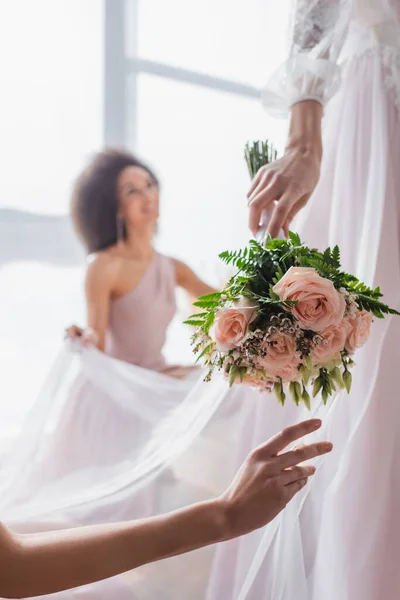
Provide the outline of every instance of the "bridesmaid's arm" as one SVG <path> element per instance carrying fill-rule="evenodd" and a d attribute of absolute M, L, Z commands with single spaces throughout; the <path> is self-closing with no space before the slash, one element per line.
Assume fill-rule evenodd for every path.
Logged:
<path fill-rule="evenodd" d="M 85 290 L 87 313 L 87 326 L 85 329 L 76 325 L 69 326 L 66 330 L 66 337 L 72 339 L 79 339 L 86 343 L 96 346 L 98 350 L 104 351 L 105 345 L 105 338 L 109 319 L 110 301 L 112 292 L 113 278 L 113 264 L 107 256 L 101 256 L 95 258 L 89 265 L 87 270 L 85 282 Z"/>
<path fill-rule="evenodd" d="M 321 421 L 311 420 L 288 428 L 254 450 L 249 456 L 228 489 L 217 499 L 193 505 L 169 514 L 142 520 L 116 524 L 94 526 L 37 534 L 20 535 L 12 533 L 8 528 L 0 524 L 0 598 L 15 598 L 40 596 L 102 580 L 151 562 L 188 552 L 205 546 L 246 534 L 265 525 L 272 520 L 303 487 L 315 470 L 312 466 L 296 466 L 301 463 L 331 451 L 333 445 L 325 443 L 316 443 L 283 452 L 288 445 L 319 429 Z"/>
<path fill-rule="evenodd" d="M 111 577 L 136 568 L 141 565 L 196 549 L 203 546 L 221 541 L 223 537 L 223 516 L 221 502 L 208 502 L 193 506 L 172 514 L 141 521 L 106 525 L 91 526 L 47 533 L 23 535 L 16 535 L 0 523 L 0 597 L 9 598 L 21 598 L 45 595 L 84 585 Z"/>
<path fill-rule="evenodd" d="M 219 291 L 210 286 L 202 280 L 184 263 L 178 260 L 174 259 L 173 260 L 175 266 L 176 278 L 178 286 L 186 290 L 190 296 L 192 300 L 197 300 L 200 296 Z"/>
<path fill-rule="evenodd" d="M 114 266 L 112 261 L 107 256 L 102 256 L 96 258 L 88 267 L 86 276 L 85 287 L 87 310 L 87 325 L 89 330 L 95 333 L 95 345 L 100 351 L 104 351 L 105 345 L 105 340 L 109 319 L 110 303 L 114 277 Z"/>

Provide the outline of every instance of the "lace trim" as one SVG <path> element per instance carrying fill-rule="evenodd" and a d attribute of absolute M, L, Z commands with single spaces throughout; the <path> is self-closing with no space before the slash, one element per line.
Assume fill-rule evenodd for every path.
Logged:
<path fill-rule="evenodd" d="M 333 32 L 338 21 L 341 9 L 347 0 L 298 0 L 296 4 L 293 27 L 293 51 L 296 52 L 308 51 L 317 47 L 326 36 Z"/>

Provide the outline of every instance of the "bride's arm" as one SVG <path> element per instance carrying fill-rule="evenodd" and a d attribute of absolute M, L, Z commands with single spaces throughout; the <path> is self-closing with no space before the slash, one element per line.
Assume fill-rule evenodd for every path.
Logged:
<path fill-rule="evenodd" d="M 281 68 L 274 74 L 263 93 L 263 103 L 267 110 L 275 115 L 289 115 L 290 122 L 289 135 L 284 155 L 280 160 L 261 169 L 254 180 L 248 195 L 250 207 L 249 224 L 252 231 L 257 233 L 262 211 L 271 208 L 275 205 L 269 225 L 269 231 L 272 236 L 277 236 L 282 227 L 287 234 L 290 223 L 299 210 L 305 205 L 318 182 L 322 155 L 321 123 L 323 107 L 336 91 L 340 80 L 340 71 L 337 65 L 337 59 L 345 29 L 346 17 L 345 10 L 338 0 L 297 0 L 294 12 L 292 42 L 289 58 Z"/>
<path fill-rule="evenodd" d="M 80 586 L 114 576 L 147 563 L 187 552 L 248 533 L 270 522 L 305 484 L 314 471 L 313 467 L 296 465 L 331 451 L 332 445 L 325 443 L 316 443 L 283 453 L 286 446 L 319 428 L 321 423 L 315 419 L 288 428 L 252 452 L 242 467 L 232 484 L 222 496 L 214 500 L 197 504 L 169 514 L 139 521 L 108 525 L 102 525 L 40 534 L 16 535 L 0 524 L 0 597 L 15 598 L 38 596 Z"/>

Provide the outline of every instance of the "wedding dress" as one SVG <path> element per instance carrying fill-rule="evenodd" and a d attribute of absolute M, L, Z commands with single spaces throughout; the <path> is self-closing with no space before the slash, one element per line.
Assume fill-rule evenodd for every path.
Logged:
<path fill-rule="evenodd" d="M 369 342 L 357 355 L 351 396 L 339 395 L 331 405 L 318 411 L 325 423 L 321 436 L 334 442 L 334 453 L 322 461 L 312 482 L 266 530 L 222 546 L 217 550 L 207 599 L 232 600 L 397 600 L 400 593 L 400 519 L 397 512 L 400 502 L 400 411 L 397 376 L 399 362 L 400 318 L 394 317 L 374 324 Z M 308 245 L 320 248 L 336 244 L 340 245 L 343 267 L 371 285 L 380 285 L 387 301 L 400 310 L 400 2 L 396 0 L 298 0 L 294 15 L 292 52 L 287 62 L 272 78 L 263 95 L 264 105 L 275 114 L 285 114 L 291 105 L 301 99 L 316 99 L 324 104 L 323 162 L 319 185 L 294 227 Z M 287 424 L 287 415 L 265 403 L 262 423 L 271 418 L 277 430 Z M 246 432 L 248 449 L 263 439 L 263 428 L 258 414 L 253 435 Z M 306 412 L 297 410 L 291 417 L 298 419 L 306 418 Z"/>
<path fill-rule="evenodd" d="M 218 494 L 229 481 L 250 449 L 287 425 L 311 416 L 308 412 L 289 403 L 282 409 L 271 396 L 239 386 L 229 389 L 225 381 L 216 376 L 211 383 L 203 383 L 202 378 L 179 381 L 86 348 L 79 353 L 63 353 L 35 407 L 35 423 L 28 417 L 12 453 L 5 456 L 0 472 L 0 515 L 5 522 L 22 531 L 131 518 L 154 514 Z M 316 437 L 333 440 L 334 452 L 316 462 L 317 473 L 298 497 L 267 528 L 219 546 L 154 564 L 104 583 L 55 596 L 62 598 L 116 598 L 181 600 L 397 600 L 400 588 L 400 520 L 397 515 L 400 502 L 400 417 L 397 376 L 400 318 L 392 317 L 375 324 L 368 344 L 358 353 L 351 396 L 339 395 L 327 407 L 315 406 L 311 413 L 324 419 L 323 429 Z M 400 310 L 400 168 L 400 3 L 396 0 L 299 0 L 293 8 L 293 46 L 287 63 L 275 74 L 262 97 L 265 105 L 276 114 L 285 114 L 292 103 L 310 97 L 324 102 L 324 154 L 320 183 L 295 227 L 306 243 L 322 248 L 335 242 L 341 246 L 343 266 L 369 284 L 380 283 L 387 302 Z M 74 420 L 65 420 L 72 386 L 83 392 L 81 435 L 75 433 Z M 144 333 L 152 334 L 152 319 L 138 315 L 125 323 L 127 336 L 139 323 Z M 65 474 L 62 447 L 68 456 L 73 455 L 73 469 Z M 80 438 L 85 451 L 68 447 Z"/>

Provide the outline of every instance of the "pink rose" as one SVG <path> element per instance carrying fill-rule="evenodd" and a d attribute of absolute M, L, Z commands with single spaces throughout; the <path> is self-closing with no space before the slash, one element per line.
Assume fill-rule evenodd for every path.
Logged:
<path fill-rule="evenodd" d="M 218 311 L 216 315 L 214 324 L 210 333 L 210 337 L 214 340 L 219 351 L 223 352 L 227 352 L 237 347 L 245 339 L 250 323 L 255 319 L 258 306 L 256 303 L 252 302 L 245 298 L 242 298 L 231 307 L 227 308 L 223 308 Z"/>
<path fill-rule="evenodd" d="M 344 350 L 347 337 L 350 331 L 350 327 L 346 319 L 342 323 L 337 326 L 331 326 L 321 332 L 321 336 L 325 339 L 313 350 L 312 355 L 313 361 L 315 365 L 325 365 L 340 357 L 340 353 Z"/>
<path fill-rule="evenodd" d="M 296 340 L 288 334 L 278 332 L 270 338 L 272 343 L 266 346 L 267 355 L 258 362 L 266 371 L 268 375 L 281 378 L 285 381 L 290 381 L 298 378 L 299 374 L 297 367 L 300 361 L 296 352 Z"/>
<path fill-rule="evenodd" d="M 298 321 L 303 329 L 309 329 L 316 332 L 321 332 L 331 326 L 336 326 L 340 324 L 344 316 L 346 305 L 344 297 L 338 292 L 331 281 L 320 276 L 315 269 L 302 267 L 291 267 L 279 282 L 274 286 L 273 290 L 282 301 L 297 301 L 296 305 L 289 310 Z"/>
<path fill-rule="evenodd" d="M 347 351 L 352 354 L 359 348 L 365 344 L 368 339 L 373 318 L 373 314 L 364 310 L 357 310 L 355 318 L 347 320 L 350 329 L 345 346 Z"/>

